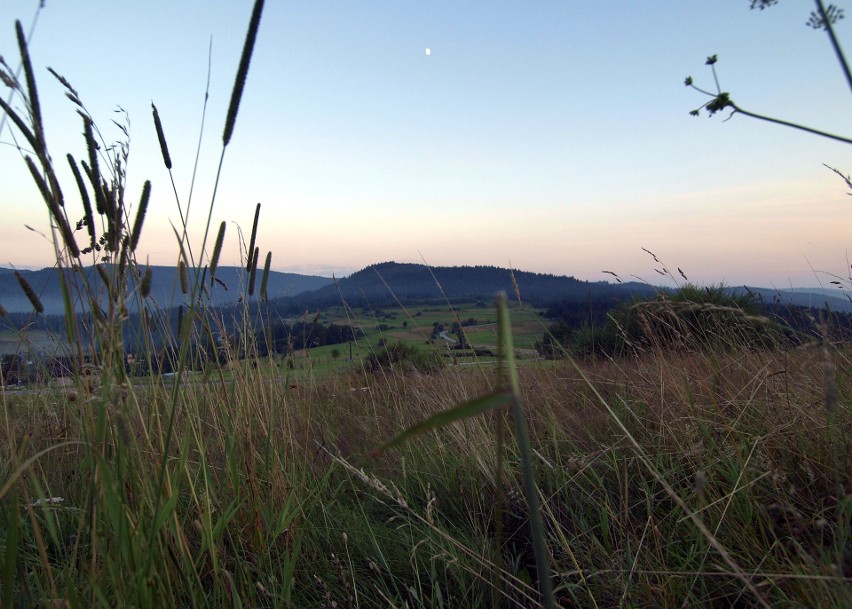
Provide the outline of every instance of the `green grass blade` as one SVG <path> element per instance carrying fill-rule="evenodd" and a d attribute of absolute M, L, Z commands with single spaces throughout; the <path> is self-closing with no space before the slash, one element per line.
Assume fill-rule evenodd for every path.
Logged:
<path fill-rule="evenodd" d="M 211 533 L 211 542 L 215 542 L 219 540 L 228 525 L 238 513 L 244 502 L 243 499 L 239 501 L 235 501 L 226 511 L 216 523 Z"/>
<path fill-rule="evenodd" d="M 55 450 L 70 446 L 79 445 L 86 445 L 85 442 L 74 440 L 59 443 L 48 447 L 40 451 L 29 458 L 9 476 L 2 488 L 0 488 L 0 500 L 2 500 L 20 477 L 28 470 L 30 466 L 36 462 L 45 455 Z"/>
<path fill-rule="evenodd" d="M 160 509 L 154 520 L 152 533 L 155 534 L 159 531 L 167 519 L 171 517 L 176 506 L 179 495 L 175 493 Z"/>
<path fill-rule="evenodd" d="M 17 569 L 18 559 L 19 530 L 18 501 L 17 492 L 12 497 L 12 501 L 8 502 L 5 511 L 7 525 L 5 543 L 4 561 L 2 567 L 2 588 L 0 588 L 0 603 L 4 609 L 15 607 L 14 588 L 13 584 Z"/>
<path fill-rule="evenodd" d="M 419 434 L 478 414 L 507 404 L 511 398 L 511 393 L 503 388 L 495 392 L 441 412 L 409 428 L 378 449 L 370 452 L 373 456 L 388 449 L 399 445 Z"/>
<path fill-rule="evenodd" d="M 497 312 L 498 316 L 500 360 L 508 380 L 517 438 L 523 469 L 523 482 L 527 505 L 538 579 L 538 585 L 543 605 L 547 609 L 555 607 L 551 577 L 549 566 L 549 554 L 546 544 L 544 527 L 541 517 L 541 510 L 532 462 L 532 451 L 527 427 L 519 396 L 520 388 L 514 356 L 514 348 L 506 296 L 504 292 L 497 295 Z"/>

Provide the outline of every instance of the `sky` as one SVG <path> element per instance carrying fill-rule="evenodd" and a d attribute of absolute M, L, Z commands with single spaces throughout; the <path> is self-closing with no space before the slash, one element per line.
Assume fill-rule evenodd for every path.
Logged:
<path fill-rule="evenodd" d="M 233 137 L 227 148 L 212 213 L 213 231 L 222 220 L 229 226 L 221 263 L 239 263 L 257 202 L 262 203 L 258 235 L 261 257 L 271 250 L 274 270 L 342 277 L 377 261 L 422 262 L 432 265 L 494 265 L 592 280 L 637 279 L 668 285 L 647 248 L 676 276 L 678 266 L 693 283 L 787 287 L 826 286 L 837 276 L 849 281 L 852 201 L 842 180 L 823 165 L 852 173 L 850 146 L 738 115 L 688 115 L 708 99 L 683 85 L 688 74 L 703 88 L 715 88 L 706 57 L 717 53 L 720 85 L 744 109 L 851 136 L 850 92 L 825 33 L 806 27 L 813 2 L 784 0 L 766 11 L 749 10 L 749 0 L 560 1 L 396 0 L 376 1 L 270 0 L 266 4 Z M 152 197 L 137 255 L 142 263 L 176 265 L 179 250 L 173 230 L 192 195 L 188 216 L 193 247 L 200 250 L 222 148 L 222 130 L 252 5 L 249 1 L 48 0 L 39 13 L 37 0 L 3 0 L 0 10 L 0 54 L 16 68 L 15 18 L 29 31 L 36 19 L 30 43 L 51 155 L 58 164 L 71 218 L 83 217 L 65 155 L 86 158 L 81 122 L 59 83 L 46 70 L 48 65 L 71 81 L 108 143 L 124 137 L 111 121 L 129 118 L 130 152 L 127 168 L 127 205 L 135 207 L 145 179 L 152 181 Z M 6 124 L 0 137 L 0 266 L 40 268 L 54 263 L 47 212 Z M 157 104 L 173 162 L 174 187 L 160 155 L 150 103 Z M 852 49 L 852 17 L 836 26 L 841 44 Z M 192 179 L 200 136 L 201 145 L 194 185 Z"/>

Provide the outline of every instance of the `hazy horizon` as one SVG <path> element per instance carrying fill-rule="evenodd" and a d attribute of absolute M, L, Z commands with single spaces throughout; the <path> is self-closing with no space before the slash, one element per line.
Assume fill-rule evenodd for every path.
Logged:
<path fill-rule="evenodd" d="M 653 267 L 661 270 L 667 269 L 673 277 L 655 272 L 650 276 L 645 277 L 637 275 L 622 276 L 617 273 L 617 281 L 610 272 L 603 272 L 600 279 L 585 279 L 567 273 L 552 273 L 499 265 L 467 265 L 463 263 L 443 265 L 428 265 L 421 261 L 408 261 L 384 260 L 371 263 L 362 267 L 348 269 L 344 267 L 314 265 L 296 266 L 286 266 L 270 269 L 274 272 L 297 274 L 307 276 L 342 279 L 373 266 L 386 263 L 425 265 L 434 268 L 485 266 L 510 269 L 516 272 L 529 272 L 568 277 L 591 282 L 602 282 L 616 285 L 620 279 L 622 283 L 636 282 L 657 287 L 678 287 L 688 284 L 696 284 L 704 286 L 711 286 L 723 285 L 729 288 L 749 287 L 782 291 L 789 290 L 822 293 L 835 297 L 846 298 L 846 289 L 831 285 L 825 280 L 820 284 L 787 285 L 746 283 L 734 284 L 725 281 L 709 282 L 698 282 L 681 275 L 678 267 L 668 268 L 659 263 Z M 52 264 L 48 266 L 15 266 L 14 270 L 38 271 L 56 266 Z M 241 269 L 243 265 L 233 265 L 229 264 L 224 266 Z M 12 269 L 13 268 L 0 263 L 0 268 Z M 155 265 L 177 269 L 174 265 Z"/>
<path fill-rule="evenodd" d="M 232 142 L 227 151 L 212 223 L 229 222 L 223 264 L 240 264 L 236 225 L 249 232 L 255 203 L 262 202 L 258 241 L 262 254 L 271 249 L 275 271 L 344 276 L 368 265 L 389 260 L 444 266 L 489 265 L 602 281 L 612 279 L 604 271 L 665 285 L 647 249 L 695 283 L 808 288 L 849 276 L 850 202 L 843 182 L 822 164 L 851 172 L 847 145 L 739 116 L 689 117 L 707 99 L 682 85 L 687 74 L 706 89 L 714 86 L 704 58 L 718 52 L 720 84 L 743 108 L 843 134 L 852 132 L 848 89 L 825 34 L 805 27 L 810 5 L 784 2 L 766 11 L 750 11 L 745 0 L 717 6 L 672 0 L 646 5 L 616 1 L 605 14 L 590 3 L 545 1 L 521 8 L 510 2 L 348 3 L 267 2 Z M 80 119 L 45 66 L 53 67 L 73 84 L 109 141 L 118 138 L 116 105 L 129 113 L 131 138 L 126 201 L 135 205 L 144 179 L 153 181 L 152 201 L 137 255 L 153 264 L 175 265 L 178 250 L 171 226 L 180 220 L 168 173 L 163 166 L 149 110 L 152 100 L 159 109 L 174 164 L 175 184 L 184 207 L 189 193 L 212 42 L 210 97 L 190 219 L 192 242 L 199 248 L 220 150 L 222 126 L 251 8 L 249 3 L 210 6 L 201 2 L 125 4 L 91 0 L 70 5 L 47 1 L 30 42 L 51 153 L 58 164 L 67 152 L 84 158 Z M 1 133 L 0 265 L 40 269 L 53 264 L 46 210 L 5 125 Z M 29 29 L 38 1 L 10 0 L 0 23 L 0 52 L 14 68 L 18 62 L 14 18 Z M 69 210 L 81 209 L 69 172 L 60 173 Z M 838 22 L 839 41 L 848 46 L 851 20 Z"/>

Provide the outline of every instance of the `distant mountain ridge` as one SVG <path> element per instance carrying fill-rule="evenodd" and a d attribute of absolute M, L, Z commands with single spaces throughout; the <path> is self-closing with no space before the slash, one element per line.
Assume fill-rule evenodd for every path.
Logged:
<path fill-rule="evenodd" d="M 283 315 L 317 310 L 341 304 L 341 298 L 351 307 L 372 306 L 395 306 L 398 301 L 405 305 L 427 302 L 491 300 L 497 291 L 505 291 L 512 301 L 516 296 L 516 286 L 522 302 L 535 306 L 548 306 L 561 300 L 609 302 L 614 304 L 635 297 L 652 297 L 665 288 L 639 282 L 611 283 L 603 281 L 593 282 L 579 280 L 571 276 L 536 273 L 491 266 L 470 266 L 430 267 L 423 264 L 384 262 L 369 266 L 320 289 L 269 303 L 270 307 Z M 845 294 L 830 295 L 824 290 L 812 289 L 779 290 L 778 289 L 743 287 L 729 287 L 732 293 L 751 293 L 768 304 L 789 305 L 818 308 L 830 307 L 833 311 L 852 312 L 852 304 Z"/>
<path fill-rule="evenodd" d="M 548 306 L 560 300 L 611 302 L 615 303 L 635 297 L 654 296 L 661 288 L 638 282 L 615 284 L 603 281 L 589 282 L 572 277 L 523 271 L 491 266 L 430 267 L 424 264 L 383 262 L 371 265 L 340 279 L 271 271 L 267 286 L 270 310 L 283 315 L 300 314 L 339 305 L 344 299 L 350 307 L 394 307 L 398 301 L 405 305 L 428 302 L 490 301 L 498 291 L 505 291 L 512 301 L 518 292 L 523 303 L 534 306 Z M 766 303 L 821 308 L 829 307 L 834 311 L 852 313 L 852 304 L 846 294 L 831 295 L 820 289 L 797 289 L 783 290 L 749 287 L 730 287 L 734 294 L 749 292 Z M 47 315 L 63 314 L 63 308 L 58 272 L 54 267 L 36 271 L 20 271 L 40 297 Z M 217 269 L 217 282 L 211 291 L 213 306 L 226 306 L 236 303 L 245 292 L 246 273 L 244 268 L 230 266 Z M 164 309 L 185 302 L 179 287 L 177 267 L 153 266 L 151 299 Z M 30 312 L 33 308 L 18 284 L 12 269 L 0 267 L 0 303 L 8 312 Z M 91 276 L 90 280 L 98 281 L 93 267 L 85 267 L 84 272 Z M 255 300 L 259 293 L 260 277 L 256 277 Z M 188 269 L 190 283 L 194 277 L 194 269 Z"/>
<path fill-rule="evenodd" d="M 505 291 L 511 300 L 515 300 L 517 291 L 525 305 L 544 306 L 560 299 L 585 300 L 589 298 L 619 301 L 633 296 L 650 295 L 657 293 L 657 288 L 638 283 L 616 285 L 606 282 L 586 282 L 573 277 L 529 272 L 491 266 L 430 267 L 422 264 L 384 262 L 369 266 L 318 290 L 270 303 L 270 307 L 282 313 L 320 309 L 341 304 L 341 298 L 351 307 L 372 306 L 394 306 L 398 301 L 405 305 L 424 302 L 463 301 L 490 301 L 498 291 Z"/>
<path fill-rule="evenodd" d="M 63 314 L 64 310 L 58 271 L 55 267 L 33 271 L 23 270 L 19 271 L 39 297 L 45 308 L 45 315 Z M 324 277 L 270 271 L 266 289 L 270 298 L 291 296 L 321 288 L 331 283 L 332 279 Z M 217 268 L 216 275 L 217 283 L 211 291 L 212 305 L 219 306 L 236 303 L 245 291 L 247 275 L 243 267 L 226 266 Z M 176 267 L 162 266 L 152 266 L 152 277 L 151 298 L 162 308 L 176 306 L 184 300 L 180 290 L 179 275 Z M 0 267 L 0 303 L 9 312 L 32 312 L 32 306 L 19 285 L 12 269 Z M 90 281 L 100 282 L 94 267 L 84 267 L 82 270 Z M 195 269 L 188 269 L 188 279 L 191 285 L 195 276 Z M 255 294 L 259 294 L 260 278 L 259 273 L 256 279 Z M 66 270 L 67 275 L 74 282 L 74 274 Z M 82 309 L 82 302 L 77 309 Z"/>
<path fill-rule="evenodd" d="M 830 294 L 828 289 L 816 288 L 793 288 L 781 290 L 777 289 L 750 287 L 731 287 L 732 294 L 738 294 L 750 293 L 762 301 L 767 305 L 796 306 L 821 309 L 829 308 L 833 311 L 847 313 L 852 313 L 852 302 L 849 295 L 838 289 L 834 290 L 835 294 Z"/>

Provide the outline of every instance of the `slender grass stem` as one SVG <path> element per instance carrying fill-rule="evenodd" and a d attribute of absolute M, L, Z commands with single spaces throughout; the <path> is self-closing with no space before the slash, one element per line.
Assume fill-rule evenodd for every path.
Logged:
<path fill-rule="evenodd" d="M 543 605 L 547 609 L 555 607 L 550 569 L 550 557 L 546 542 L 546 535 L 542 520 L 538 489 L 532 463 L 532 452 L 526 420 L 520 400 L 520 386 L 514 358 L 514 347 L 505 292 L 497 295 L 497 310 L 501 359 L 511 393 L 511 402 L 523 471 L 523 481 L 537 570 L 539 590 Z"/>

